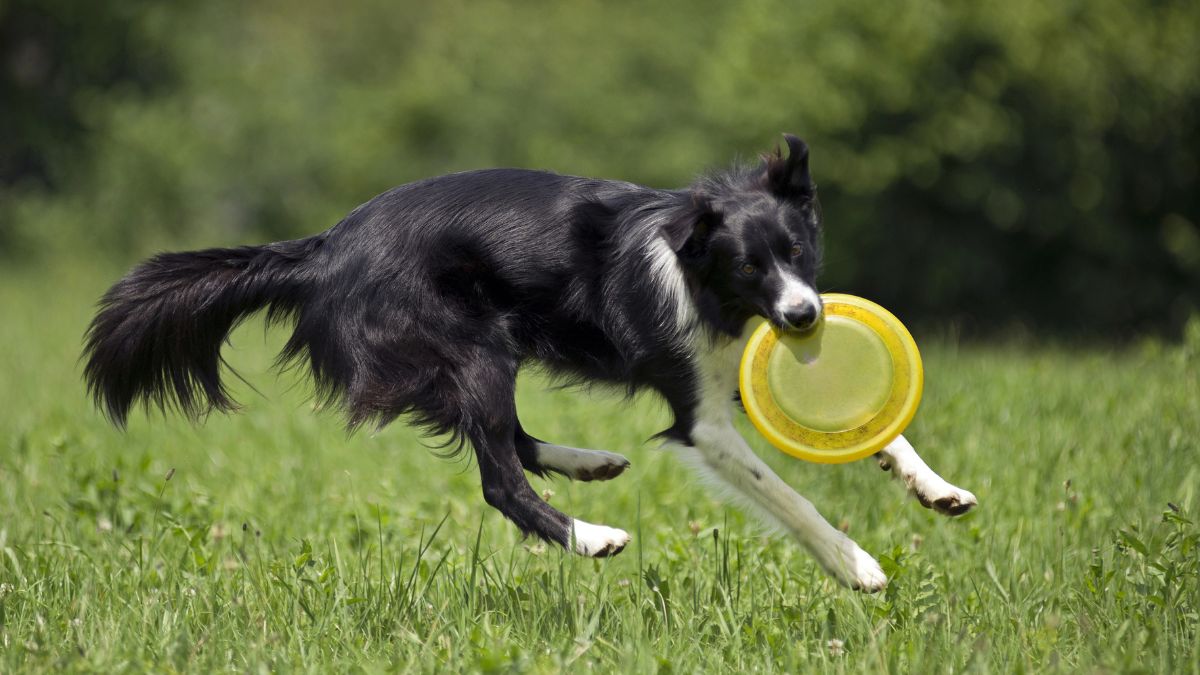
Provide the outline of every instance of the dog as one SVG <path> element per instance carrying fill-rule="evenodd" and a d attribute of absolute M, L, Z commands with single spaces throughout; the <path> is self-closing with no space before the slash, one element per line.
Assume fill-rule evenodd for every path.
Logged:
<path fill-rule="evenodd" d="M 787 155 L 778 147 L 756 162 L 701 177 L 685 189 L 667 190 L 532 170 L 494 169 L 450 174 L 399 186 L 364 203 L 327 231 L 307 238 L 255 246 L 160 254 L 138 265 L 105 294 L 85 337 L 85 380 L 97 404 L 119 428 L 136 402 L 197 416 L 237 407 L 219 378 L 221 345 L 237 322 L 262 309 L 269 320 L 294 326 L 279 363 L 307 365 L 320 400 L 341 407 L 352 430 L 366 424 L 381 427 L 403 416 L 458 449 L 470 445 L 478 462 L 484 499 L 523 531 L 585 556 L 614 556 L 631 541 L 628 532 L 572 518 L 550 506 L 531 487 L 524 472 L 560 474 L 579 481 L 612 479 L 629 468 L 629 460 L 614 453 L 561 446 L 533 437 L 521 425 L 513 396 L 519 368 L 535 364 L 573 383 L 602 383 L 655 392 L 668 404 L 674 422 L 656 437 L 740 503 L 797 539 L 829 574 L 848 587 L 877 592 L 888 580 L 877 562 L 762 463 L 733 426 L 738 362 L 751 327 L 762 318 L 787 331 L 813 331 L 824 310 L 815 286 L 821 253 L 822 215 L 805 142 L 786 134 Z M 925 506 L 956 516 L 976 505 L 975 496 L 942 480 L 901 436 L 877 455 L 882 467 L 899 477 Z"/>

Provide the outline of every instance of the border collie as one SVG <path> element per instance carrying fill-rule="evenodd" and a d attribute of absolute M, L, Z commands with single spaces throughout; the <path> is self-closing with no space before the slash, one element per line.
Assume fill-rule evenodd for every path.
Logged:
<path fill-rule="evenodd" d="M 804 142 L 786 134 L 787 157 L 778 147 L 760 162 L 701 178 L 683 190 L 659 190 L 628 183 L 514 169 L 470 171 L 423 180 L 391 189 L 360 206 L 332 228 L 312 237 L 257 246 L 160 254 L 139 265 L 107 292 L 86 335 L 85 374 L 90 392 L 116 425 L 123 427 L 134 403 L 177 409 L 192 417 L 236 408 L 219 378 L 221 344 L 240 319 L 265 308 L 268 319 L 295 325 L 279 362 L 308 364 L 320 399 L 340 405 L 352 430 L 366 423 L 380 427 L 402 416 L 475 452 L 485 500 L 522 530 L 586 556 L 614 556 L 631 541 L 626 531 L 574 519 L 545 503 L 531 487 L 524 473 L 556 473 L 582 481 L 614 479 L 630 465 L 622 455 L 554 445 L 524 431 L 513 399 L 517 372 L 534 363 L 572 381 L 609 383 L 659 393 L 673 413 L 673 424 L 657 436 L 728 495 L 796 538 L 832 576 L 849 587 L 875 592 L 888 581 L 876 561 L 817 512 L 757 457 L 732 425 L 738 363 L 749 329 L 758 316 L 786 330 L 811 331 L 824 310 L 814 284 L 820 257 L 821 212 Z M 897 475 L 924 505 L 954 516 L 975 506 L 975 497 L 936 476 L 901 436 L 877 455 L 881 466 Z"/>

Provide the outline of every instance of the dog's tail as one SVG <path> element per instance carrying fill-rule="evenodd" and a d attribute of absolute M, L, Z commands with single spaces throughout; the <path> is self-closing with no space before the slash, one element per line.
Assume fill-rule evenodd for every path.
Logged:
<path fill-rule="evenodd" d="M 324 240 L 319 236 L 258 246 L 160 254 L 137 266 L 106 293 L 84 339 L 85 376 L 90 393 L 114 424 L 123 428 L 130 408 L 139 401 L 165 409 L 174 406 L 193 419 L 210 410 L 228 411 L 237 407 L 219 378 L 221 344 L 240 320 L 261 309 L 269 308 L 268 320 L 288 317 L 299 311 L 306 287 L 313 282 L 313 273 L 305 263 Z"/>

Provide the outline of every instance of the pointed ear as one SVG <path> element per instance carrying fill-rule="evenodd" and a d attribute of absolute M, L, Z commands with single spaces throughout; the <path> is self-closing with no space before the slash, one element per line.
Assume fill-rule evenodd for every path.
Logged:
<path fill-rule="evenodd" d="M 761 180 L 764 188 L 782 198 L 802 197 L 811 194 L 814 188 L 809 172 L 808 159 L 809 153 L 807 144 L 796 136 L 789 134 L 783 134 L 788 147 L 788 156 L 784 158 L 779 147 L 775 148 L 774 152 L 763 156 L 764 166 Z"/>
<path fill-rule="evenodd" d="M 699 195 L 693 195 L 690 204 L 674 209 L 671 217 L 660 226 L 661 233 L 671 250 L 682 255 L 686 254 L 695 255 L 701 253 L 705 248 L 709 233 L 716 220 L 716 214 L 712 211 L 709 200 Z"/>

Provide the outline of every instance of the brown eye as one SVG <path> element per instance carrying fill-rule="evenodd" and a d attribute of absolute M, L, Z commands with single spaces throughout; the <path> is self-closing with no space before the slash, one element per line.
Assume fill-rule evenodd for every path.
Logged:
<path fill-rule="evenodd" d="M 803 253 L 803 249 L 802 245 L 798 243 L 793 243 L 790 249 L 790 254 L 793 258 L 798 257 Z"/>
<path fill-rule="evenodd" d="M 753 264 L 745 263 L 740 268 L 740 272 L 747 276 L 751 276 L 758 270 Z"/>

